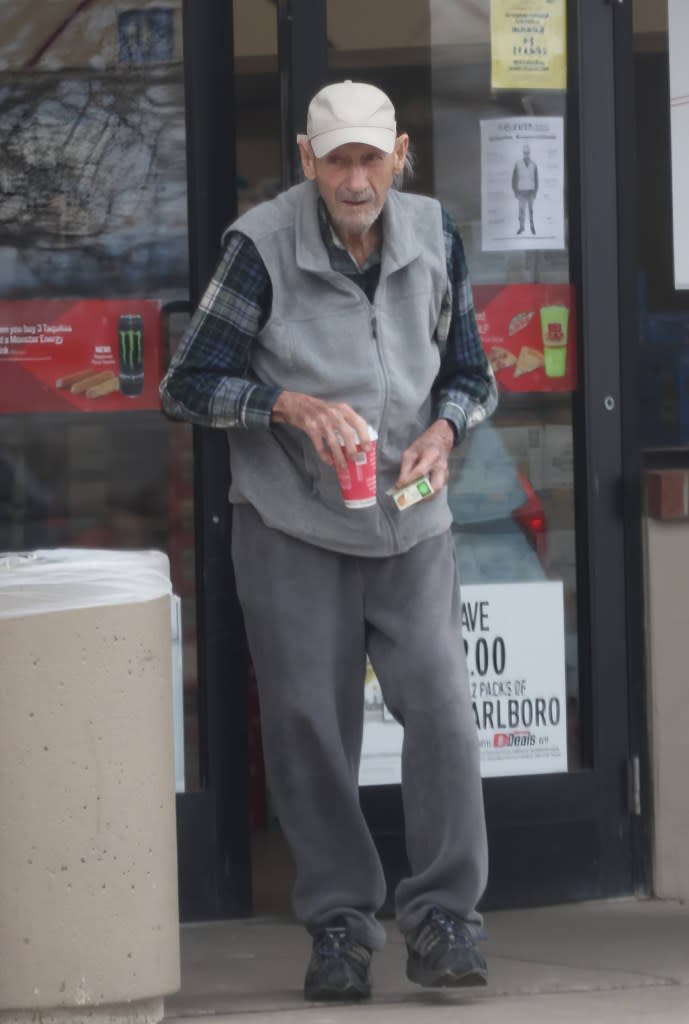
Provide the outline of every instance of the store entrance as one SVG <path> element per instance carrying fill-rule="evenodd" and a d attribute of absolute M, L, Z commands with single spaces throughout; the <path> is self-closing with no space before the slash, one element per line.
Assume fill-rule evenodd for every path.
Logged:
<path fill-rule="evenodd" d="M 550 28 L 549 44 L 562 47 L 562 63 L 553 57 L 546 84 L 520 83 L 514 71 L 495 60 L 504 39 L 487 3 L 411 0 L 361 4 L 235 1 L 232 6 L 234 64 L 230 75 L 211 14 L 227 4 L 185 5 L 194 263 L 197 294 L 213 268 L 221 230 L 232 217 L 297 180 L 295 134 L 304 128 L 307 99 L 324 83 L 348 78 L 372 82 L 389 93 L 415 150 L 416 172 L 410 189 L 438 197 L 460 226 L 472 278 L 478 324 L 501 389 L 500 411 L 456 452 L 449 492 L 465 607 L 465 630 L 482 761 L 491 853 L 491 875 L 484 906 L 502 907 L 617 895 L 644 885 L 632 853 L 641 822 L 634 788 L 639 766 L 629 716 L 629 641 L 625 611 L 627 594 L 640 584 L 625 566 L 619 324 L 614 43 L 616 5 L 568 4 L 567 25 Z M 219 766 L 212 789 L 228 855 L 229 912 L 287 910 L 292 867 L 264 786 L 256 698 L 231 579 L 223 503 L 228 479 L 224 438 L 196 432 L 198 548 L 204 563 L 203 625 L 208 757 Z M 391 887 L 406 873 L 397 727 L 385 710 L 374 673 L 366 677 L 366 729 L 361 774 L 361 802 L 375 836 Z M 539 183 L 530 199 L 520 198 L 531 163 L 538 166 Z M 222 715 L 233 715 L 231 757 Z"/>

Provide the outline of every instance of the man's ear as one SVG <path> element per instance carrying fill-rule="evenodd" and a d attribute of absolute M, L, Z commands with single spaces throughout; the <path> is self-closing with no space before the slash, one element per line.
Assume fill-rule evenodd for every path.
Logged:
<path fill-rule="evenodd" d="M 396 175 L 402 173 L 404 166 L 409 144 L 409 134 L 403 133 L 396 138 L 395 145 L 393 152 L 393 173 Z"/>
<path fill-rule="evenodd" d="M 297 138 L 300 154 L 302 167 L 304 175 L 307 180 L 315 180 L 316 174 L 315 157 L 309 141 L 306 135 L 298 135 Z"/>

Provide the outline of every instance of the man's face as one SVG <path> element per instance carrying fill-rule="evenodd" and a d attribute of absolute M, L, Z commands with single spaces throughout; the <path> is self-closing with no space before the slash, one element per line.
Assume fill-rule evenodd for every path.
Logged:
<path fill-rule="evenodd" d="M 299 141 L 305 178 L 315 181 L 335 227 L 341 235 L 365 235 L 380 215 L 394 176 L 402 171 L 408 146 L 408 136 L 402 135 L 397 138 L 393 152 L 388 154 L 372 146 L 358 143 L 348 143 L 333 150 L 320 159 L 315 157 L 308 141 Z"/>
<path fill-rule="evenodd" d="M 524 146 L 523 151 L 523 155 L 526 162 L 528 163 L 530 156 L 530 147 L 528 146 Z"/>

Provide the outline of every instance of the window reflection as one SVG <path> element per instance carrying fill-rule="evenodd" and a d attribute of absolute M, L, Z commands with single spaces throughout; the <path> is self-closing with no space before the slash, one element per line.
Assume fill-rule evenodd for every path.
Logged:
<path fill-rule="evenodd" d="M 122 4 L 100 0 L 85 4 L 54 0 L 49 4 L 36 1 L 22 4 L 0 3 L 0 307 L 4 323 L 13 322 L 13 303 L 54 299 L 153 299 L 162 306 L 187 299 L 188 258 L 181 0 L 154 7 L 146 2 Z M 173 587 L 182 598 L 187 788 L 199 783 L 198 761 L 191 427 L 168 424 L 157 411 L 138 412 L 134 407 L 110 413 L 71 411 L 50 414 L 41 408 L 40 394 L 18 415 L 6 415 L 8 372 L 0 376 L 0 549 L 14 551 L 56 546 L 160 549 L 170 554 Z M 164 316 L 163 349 L 169 351 L 181 331 L 180 317 Z M 97 317 L 93 323 L 93 347 L 102 355 L 113 339 L 100 337 Z M 0 353 L 0 361 L 12 353 L 9 344 Z"/>
<path fill-rule="evenodd" d="M 638 177 L 639 273 L 641 416 L 642 445 L 649 450 L 680 449 L 689 446 L 689 421 L 686 380 L 689 343 L 689 292 L 675 287 L 675 278 L 671 143 L 670 71 L 667 2 L 653 3 L 648 0 L 634 0 L 634 55 L 636 142 L 636 172 Z"/>

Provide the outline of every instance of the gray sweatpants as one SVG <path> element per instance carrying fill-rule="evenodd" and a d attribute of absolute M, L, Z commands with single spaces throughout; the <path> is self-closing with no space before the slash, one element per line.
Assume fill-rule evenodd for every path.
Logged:
<path fill-rule="evenodd" d="M 358 771 L 362 740 L 365 660 L 367 651 L 390 710 L 403 725 L 402 784 L 407 852 L 412 875 L 401 882 L 395 894 L 397 922 L 403 933 L 416 925 L 434 904 L 456 913 L 478 931 L 482 921 L 475 908 L 487 878 L 487 848 L 478 752 L 461 631 L 460 602 L 451 532 L 422 542 L 405 554 L 386 558 L 355 557 L 323 550 L 266 527 L 250 505 L 234 506 L 233 555 L 237 584 L 258 683 L 268 784 L 297 869 L 293 900 L 296 916 L 313 932 L 339 916 L 347 917 L 354 938 L 375 950 L 384 943 L 384 930 L 374 916 L 384 901 L 385 887 L 380 861 L 359 805 Z"/>

